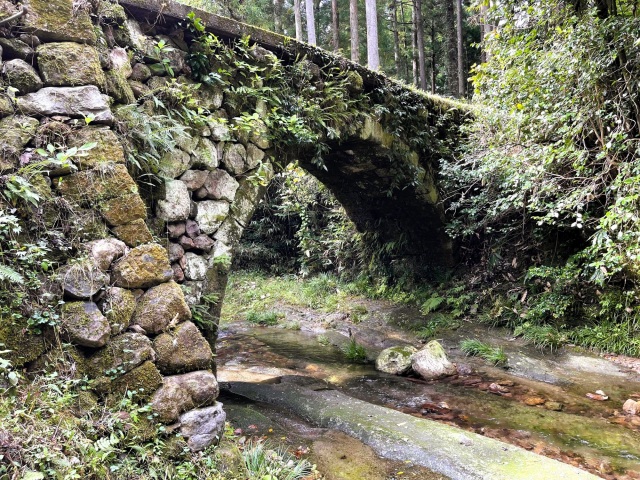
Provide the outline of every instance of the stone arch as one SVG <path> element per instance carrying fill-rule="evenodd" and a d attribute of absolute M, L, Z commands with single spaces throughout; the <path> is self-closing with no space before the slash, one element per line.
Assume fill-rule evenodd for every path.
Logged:
<path fill-rule="evenodd" d="M 248 130 L 230 131 L 228 120 L 239 113 L 219 87 L 195 84 L 187 58 L 197 52 L 188 46 L 190 32 L 182 23 L 192 9 L 173 3 L 159 5 L 147 0 L 98 1 L 93 12 L 75 9 L 72 0 L 27 0 L 26 15 L 0 27 L 0 51 L 7 94 L 0 95 L 0 174 L 24 179 L 41 202 L 21 208 L 21 215 L 61 234 L 50 247 L 59 250 L 60 267 L 50 293 L 64 299 L 60 326 L 65 339 L 70 340 L 79 371 L 94 379 L 94 391 L 107 400 L 129 388 L 140 391 L 143 400 L 151 400 L 161 422 L 180 421 L 191 448 L 198 450 L 214 440 L 224 422 L 224 414 L 215 401 L 218 394 L 213 356 L 219 315 L 233 251 L 266 189 L 269 178 L 294 159 L 330 188 L 362 231 L 377 231 L 384 241 L 405 240 L 397 258 L 402 265 L 446 265 L 451 259 L 451 245 L 444 231 L 436 186 L 437 162 L 446 142 L 456 141 L 460 106 L 416 93 L 377 74 L 309 46 L 220 17 L 198 12 L 211 31 L 230 40 L 248 33 L 258 44 L 243 52 L 245 63 L 260 65 L 274 52 L 288 62 L 303 54 L 316 74 L 325 63 L 351 73 L 355 91 L 365 90 L 372 105 L 387 110 L 387 114 L 369 115 L 355 125 L 339 125 L 341 142 L 322 139 L 327 147 L 321 167 L 309 149 L 273 144 L 274 132 L 266 130 L 264 105 L 256 102 L 254 112 L 258 117 Z M 0 327 L 0 342 L 15 351 L 14 364 L 40 368 L 53 356 L 47 335 L 20 341 L 23 325 L 11 324 Z M 178 105 L 172 122 L 160 111 L 154 92 L 165 92 L 169 102 L 186 89 L 208 113 L 194 123 Z M 133 177 L 125 164 L 127 159 L 154 159 L 157 182 Z M 399 131 L 395 109 L 398 97 L 417 111 L 413 130 Z M 37 149 L 61 138 L 65 145 L 54 152 L 75 152 L 66 162 L 42 158 Z M 213 320 L 196 326 L 191 310 L 199 304 Z M 430 141 L 417 148 L 413 136 L 427 133 Z M 0 13 L 14 5 L 0 0 Z M 189 123 L 189 132 L 179 125 Z"/>

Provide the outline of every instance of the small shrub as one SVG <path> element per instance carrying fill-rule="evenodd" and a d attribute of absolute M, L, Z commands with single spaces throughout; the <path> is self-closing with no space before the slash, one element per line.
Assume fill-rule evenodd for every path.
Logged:
<path fill-rule="evenodd" d="M 282 447 L 273 447 L 264 442 L 258 442 L 256 443 L 249 443 L 242 453 L 242 456 L 250 479 L 254 480 L 299 480 L 309 478 L 316 478 L 315 474 L 317 473 L 315 467 L 306 460 L 297 458 Z"/>
<path fill-rule="evenodd" d="M 365 348 L 361 345 L 357 343 L 356 339 L 352 337 L 348 343 L 342 349 L 344 354 L 347 359 L 353 362 L 357 362 L 362 363 L 366 362 L 367 356 Z"/>
<path fill-rule="evenodd" d="M 468 356 L 478 356 L 491 363 L 496 366 L 507 367 L 508 358 L 501 347 L 493 347 L 478 340 L 470 339 L 462 341 L 460 345 L 461 350 Z"/>
<path fill-rule="evenodd" d="M 259 312 L 255 311 L 251 311 L 247 313 L 246 320 L 251 323 L 259 325 L 268 326 L 273 326 L 277 324 L 281 318 L 284 318 L 284 314 L 277 312 L 273 311 Z"/>

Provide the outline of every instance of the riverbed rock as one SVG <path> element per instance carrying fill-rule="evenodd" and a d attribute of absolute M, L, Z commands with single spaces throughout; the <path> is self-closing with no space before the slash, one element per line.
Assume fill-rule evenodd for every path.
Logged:
<path fill-rule="evenodd" d="M 170 324 L 175 325 L 191 318 L 191 313 L 189 308 L 185 301 L 184 295 L 179 285 L 172 281 L 150 288 L 139 300 L 132 321 L 132 323 L 140 326 L 148 335 L 155 335 L 164 331 Z M 172 275 L 173 271 L 169 265 Z"/>
<path fill-rule="evenodd" d="M 104 73 L 101 67 L 97 51 L 93 47 L 72 42 L 56 42 L 43 44 L 37 47 L 38 66 L 46 87 L 56 87 L 94 85 L 104 90 L 106 82 Z"/>
<path fill-rule="evenodd" d="M 154 412 L 158 414 L 158 421 L 165 423 L 170 423 L 178 420 L 180 414 L 196 407 L 211 405 L 220 393 L 216 377 L 210 371 L 196 371 L 184 374 L 164 377 L 162 386 L 153 396 L 151 402 Z"/>
<path fill-rule="evenodd" d="M 456 367 L 449 361 L 443 348 L 440 343 L 434 340 L 430 342 L 419 351 L 412 355 L 411 360 L 412 369 L 422 377 L 428 380 L 456 374 Z"/>
<path fill-rule="evenodd" d="M 394 346 L 383 350 L 376 359 L 375 365 L 377 370 L 387 373 L 397 375 L 401 375 L 408 372 L 412 364 L 412 355 L 418 351 L 414 346 Z"/>
<path fill-rule="evenodd" d="M 27 94 L 39 90 L 43 85 L 41 78 L 33 67 L 25 61 L 20 59 L 16 59 L 5 62 L 2 66 L 2 72 L 8 83 L 8 84 L 17 89 L 20 94 Z"/>
<path fill-rule="evenodd" d="M 96 86 L 89 85 L 77 87 L 46 87 L 32 93 L 17 98 L 18 107 L 25 114 L 39 117 L 44 116 L 68 116 L 74 118 L 92 118 L 94 123 L 101 124 L 111 124 L 114 118 L 107 102 L 107 97 L 102 95 Z"/>
<path fill-rule="evenodd" d="M 139 288 L 148 288 L 168 281 L 172 278 L 173 272 L 171 268 L 166 250 L 161 246 L 157 244 L 147 244 L 132 249 L 128 254 L 115 263 L 112 270 L 111 279 L 112 283 L 116 286 L 134 289 Z"/>
<path fill-rule="evenodd" d="M 640 404 L 636 401 L 632 399 L 627 399 L 623 405 L 622 409 L 625 414 L 630 415 L 635 415 L 639 413 L 640 413 Z"/>
<path fill-rule="evenodd" d="M 164 199 L 157 201 L 156 213 L 158 217 L 168 222 L 175 222 L 185 220 L 189 217 L 191 206 L 191 201 L 188 189 L 185 183 L 179 180 L 167 180 L 164 185 L 165 191 Z"/>
<path fill-rule="evenodd" d="M 109 323 L 100 311 L 96 304 L 92 302 L 68 302 L 63 305 L 61 311 L 61 323 L 65 334 L 72 343 L 82 346 L 94 348 L 103 347 L 107 342 L 110 336 L 111 329 Z"/>
<path fill-rule="evenodd" d="M 108 276 L 91 260 L 85 260 L 80 262 L 71 264 L 61 268 L 57 273 L 65 295 L 73 299 L 89 299 L 105 286 L 108 281 Z"/>
<path fill-rule="evenodd" d="M 158 356 L 157 366 L 163 374 L 172 374 L 205 369 L 210 367 L 213 356 L 211 349 L 208 343 L 202 335 L 196 325 L 189 321 L 185 321 L 177 326 L 174 330 L 158 335 L 155 339 L 153 344 Z"/>
<path fill-rule="evenodd" d="M 192 410 L 180 416 L 179 421 L 181 435 L 187 439 L 187 444 L 191 451 L 196 452 L 203 450 L 213 444 L 217 444 L 222 437 L 225 428 L 226 414 L 223 409 L 223 404 L 217 401 L 213 406 L 199 409 Z"/>

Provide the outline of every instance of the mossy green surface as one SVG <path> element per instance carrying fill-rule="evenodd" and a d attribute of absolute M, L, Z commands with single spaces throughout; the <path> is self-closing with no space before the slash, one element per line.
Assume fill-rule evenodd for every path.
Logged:
<path fill-rule="evenodd" d="M 0 317 L 0 350 L 9 350 L 9 352 L 1 355 L 4 358 L 8 359 L 14 367 L 20 367 L 27 363 L 36 359 L 46 351 L 48 343 L 43 335 L 33 335 L 28 332 L 26 321 L 9 319 Z"/>

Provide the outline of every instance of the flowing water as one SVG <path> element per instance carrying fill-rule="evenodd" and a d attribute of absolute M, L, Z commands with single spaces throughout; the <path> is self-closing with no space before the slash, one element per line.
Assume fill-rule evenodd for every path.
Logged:
<path fill-rule="evenodd" d="M 621 415 L 623 401 L 640 391 L 639 375 L 592 355 L 561 352 L 543 354 L 508 337 L 504 332 L 471 327 L 447 334 L 441 340 L 452 360 L 462 367 L 464 375 L 428 382 L 415 378 L 388 375 L 376 371 L 371 364 L 349 364 L 340 348 L 329 343 L 342 336 L 335 330 L 322 332 L 318 329 L 288 330 L 280 328 L 250 327 L 237 323 L 223 330 L 218 347 L 219 376 L 222 382 L 236 380 L 262 382 L 275 381 L 280 375 L 304 375 L 325 381 L 327 386 L 362 400 L 453 425 L 502 440 L 585 469 L 604 478 L 619 479 L 640 478 L 640 418 Z M 469 336 L 503 344 L 510 360 L 510 370 L 488 366 L 480 360 L 464 358 L 455 346 Z M 376 329 L 365 325 L 352 326 L 356 336 L 376 338 Z M 594 401 L 584 395 L 602 389 L 610 398 L 606 401 Z M 225 399 L 233 411 L 239 400 L 229 397 Z M 389 331 L 377 331 L 377 338 L 393 336 Z M 400 344 L 410 338 L 400 332 L 397 336 Z M 430 478 L 423 472 L 415 478 Z"/>

